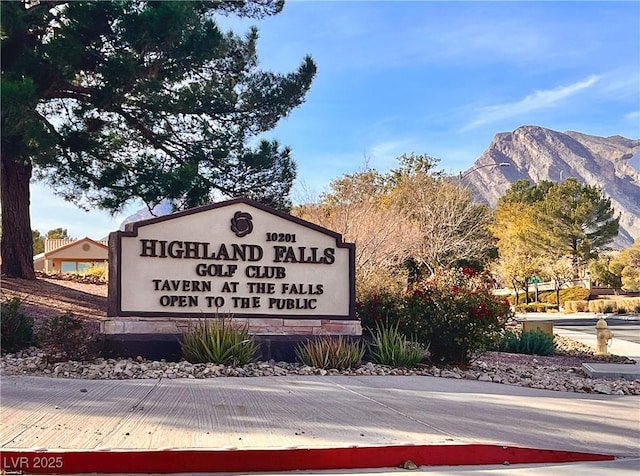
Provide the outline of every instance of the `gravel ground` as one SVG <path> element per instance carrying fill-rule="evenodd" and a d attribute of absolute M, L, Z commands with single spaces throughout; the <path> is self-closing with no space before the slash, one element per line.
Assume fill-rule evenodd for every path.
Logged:
<path fill-rule="evenodd" d="M 212 364 L 194 364 L 184 361 L 179 362 L 149 361 L 142 359 L 99 359 L 89 362 L 72 362 L 48 363 L 39 349 L 32 348 L 13 354 L 3 355 L 0 359 L 0 375 L 38 375 L 61 378 L 88 379 L 154 379 L 234 377 L 308 375 L 421 375 L 482 381 L 567 392 L 625 395 L 640 395 L 640 380 L 608 379 L 590 379 L 581 369 L 582 362 L 605 362 L 634 363 L 625 357 L 615 356 L 604 358 L 593 356 L 591 348 L 572 340 L 555 336 L 559 354 L 547 357 L 495 352 L 488 352 L 480 356 L 466 368 L 443 368 L 427 365 L 412 369 L 402 369 L 366 363 L 357 368 L 344 371 L 318 369 L 302 365 L 283 362 L 260 362 L 240 367 L 230 367 Z M 16 279 L 2 279 L 2 292 L 5 297 L 18 296 L 24 301 L 23 310 L 34 317 L 36 326 L 48 317 L 69 311 L 94 323 L 105 316 L 107 288 L 104 284 L 91 284 L 43 278 L 34 282 Z"/>
<path fill-rule="evenodd" d="M 488 352 L 479 357 L 466 368 L 444 368 L 426 365 L 411 369 L 402 369 L 379 365 L 367 362 L 357 368 L 342 371 L 319 369 L 299 364 L 272 361 L 255 363 L 239 367 L 234 367 L 212 364 L 193 364 L 186 362 L 149 361 L 142 359 L 99 359 L 89 362 L 72 361 L 52 363 L 46 361 L 42 352 L 35 347 L 13 354 L 5 354 L 0 360 L 0 375 L 37 375 L 58 378 L 87 379 L 154 379 L 240 377 L 304 375 L 420 375 L 460 379 L 466 379 L 566 392 L 591 393 L 614 395 L 640 395 L 640 380 L 608 379 L 590 379 L 581 369 L 581 364 L 586 358 L 575 355 L 545 357 L 495 352 Z M 598 360 L 593 358 L 585 360 Z"/>

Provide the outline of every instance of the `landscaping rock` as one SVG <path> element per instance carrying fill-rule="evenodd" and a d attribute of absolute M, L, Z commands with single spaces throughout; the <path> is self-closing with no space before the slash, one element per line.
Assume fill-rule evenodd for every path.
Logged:
<path fill-rule="evenodd" d="M 194 364 L 187 362 L 146 361 L 139 359 L 97 359 L 92 362 L 77 362 L 73 361 L 50 363 L 45 360 L 45 354 L 35 347 L 17 353 L 3 355 L 0 360 L 0 375 L 37 375 L 55 378 L 88 379 L 169 379 L 188 378 L 193 379 L 235 377 L 271 376 L 275 378 L 292 375 L 347 375 L 370 376 L 397 375 L 419 375 L 445 378 L 466 379 L 566 392 L 593 393 L 604 395 L 640 395 L 640 380 L 608 379 L 591 379 L 581 371 L 581 359 L 575 356 L 535 357 L 525 355 L 488 352 L 480 356 L 466 368 L 442 368 L 426 365 L 411 369 L 390 367 L 366 362 L 358 368 L 343 371 L 319 369 L 300 364 L 281 362 L 259 362 L 236 368 L 217 364 Z"/>

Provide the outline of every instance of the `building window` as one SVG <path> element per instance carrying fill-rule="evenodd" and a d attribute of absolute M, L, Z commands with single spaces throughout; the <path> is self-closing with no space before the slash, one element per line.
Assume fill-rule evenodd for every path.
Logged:
<path fill-rule="evenodd" d="M 81 274 L 85 273 L 91 269 L 93 265 L 93 263 L 89 262 L 78 262 L 77 265 L 77 272 Z"/>
<path fill-rule="evenodd" d="M 76 262 L 68 261 L 62 261 L 61 264 L 61 273 L 65 274 L 68 273 L 76 273 Z"/>
<path fill-rule="evenodd" d="M 61 264 L 61 273 L 65 274 L 68 273 L 84 274 L 93 269 L 106 269 L 106 262 L 102 261 L 88 262 L 62 261 Z"/>

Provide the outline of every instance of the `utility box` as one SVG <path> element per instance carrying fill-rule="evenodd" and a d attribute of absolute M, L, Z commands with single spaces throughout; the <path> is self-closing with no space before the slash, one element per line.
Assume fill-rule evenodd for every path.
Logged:
<path fill-rule="evenodd" d="M 538 329 L 549 335 L 553 336 L 553 322 L 547 321 L 522 321 L 522 331 L 533 331 Z"/>

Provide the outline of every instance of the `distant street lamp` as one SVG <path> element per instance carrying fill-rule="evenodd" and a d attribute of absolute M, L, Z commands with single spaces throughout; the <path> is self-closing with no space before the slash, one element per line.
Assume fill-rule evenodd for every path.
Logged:
<path fill-rule="evenodd" d="M 495 163 L 485 164 L 474 168 L 470 170 L 463 174 L 461 171 L 459 174 L 459 183 L 465 177 L 474 172 L 480 169 L 487 167 L 503 167 L 510 166 L 511 164 L 507 162 L 498 162 L 500 163 Z"/>

